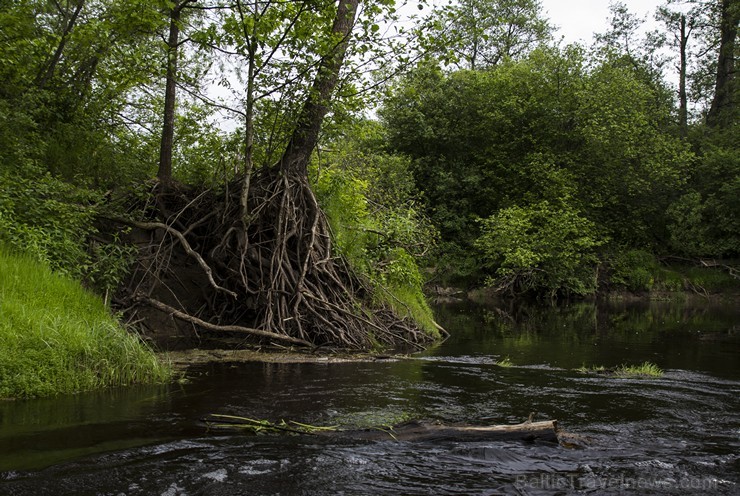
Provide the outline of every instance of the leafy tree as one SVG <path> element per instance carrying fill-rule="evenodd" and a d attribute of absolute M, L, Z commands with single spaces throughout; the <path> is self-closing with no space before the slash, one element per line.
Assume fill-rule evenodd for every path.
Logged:
<path fill-rule="evenodd" d="M 583 140 L 578 160 L 574 163 L 574 171 L 579 178 L 579 197 L 590 219 L 607 229 L 615 243 L 659 250 L 668 237 L 665 227 L 665 211 L 672 198 L 673 192 L 681 189 L 691 161 L 691 155 L 687 147 L 670 134 L 671 107 L 661 91 L 657 97 L 652 84 L 647 84 L 630 68 L 611 64 L 607 61 L 590 73 L 580 98 L 580 124 L 578 132 Z"/>
<path fill-rule="evenodd" d="M 523 197 L 540 198 L 542 193 L 557 198 L 563 189 L 568 190 L 570 179 L 562 166 L 572 159 L 572 151 L 576 145 L 567 131 L 576 123 L 576 89 L 580 84 L 580 54 L 575 49 L 560 57 L 546 51 L 537 51 L 524 61 L 505 63 L 491 72 L 459 71 L 447 76 L 435 68 L 421 67 L 387 104 L 382 114 L 389 128 L 391 145 L 415 159 L 413 167 L 415 179 L 424 193 L 426 203 L 432 207 L 432 217 L 445 239 L 468 247 L 477 236 L 476 219 L 513 204 Z"/>
<path fill-rule="evenodd" d="M 596 250 L 602 243 L 595 225 L 574 208 L 564 203 L 556 204 L 545 201 L 533 205 L 509 207 L 482 221 L 482 233 L 475 244 L 484 259 L 483 266 L 496 275 L 488 280 L 488 284 L 496 287 L 499 291 L 517 294 L 532 292 L 546 295 L 553 298 L 559 295 L 587 295 L 595 292 L 597 280 L 595 268 L 598 260 Z"/>
<path fill-rule="evenodd" d="M 160 181 L 166 182 L 172 179 L 172 156 L 174 144 L 175 111 L 176 99 L 177 71 L 180 48 L 180 25 L 182 12 L 193 0 L 176 0 L 170 9 L 169 15 L 170 19 L 169 32 L 166 44 L 166 75 L 163 124 L 160 146 L 159 164 L 157 174 Z"/>
<path fill-rule="evenodd" d="M 708 124 L 713 125 L 717 122 L 719 109 L 729 106 L 737 89 L 734 84 L 734 60 L 737 48 L 736 44 L 739 9 L 737 2 L 718 0 L 669 0 L 657 11 L 656 18 L 664 23 L 665 27 L 673 41 L 670 45 L 676 48 L 680 58 L 677 68 L 679 72 L 679 80 L 682 81 L 685 73 L 686 99 L 696 107 L 693 117 L 705 117 Z M 732 116 L 728 115 L 722 118 L 723 122 L 728 123 L 732 121 Z"/>
<path fill-rule="evenodd" d="M 683 184 L 692 157 L 686 145 L 670 134 L 672 109 L 669 93 L 637 67 L 605 54 L 592 68 L 587 64 L 582 50 L 571 46 L 563 50 L 537 50 L 524 60 L 507 62 L 487 71 L 459 71 L 446 75 L 433 67 L 423 67 L 401 84 L 382 112 L 393 147 L 411 157 L 415 179 L 448 253 L 469 254 L 481 233 L 477 219 L 496 218 L 498 229 L 511 228 L 510 222 L 535 216 L 554 219 L 568 211 L 592 224 L 593 242 L 660 249 L 668 240 L 666 211 Z M 481 264 L 469 255 L 458 270 L 481 275 Z M 563 206 L 549 217 L 544 214 L 544 203 Z M 503 258 L 490 257 L 485 269 L 496 275 L 494 259 L 501 263 Z"/>
<path fill-rule="evenodd" d="M 132 149 L 128 145 L 134 143 L 143 145 L 138 124 L 131 123 L 144 86 L 158 71 L 153 46 L 154 34 L 161 24 L 162 16 L 151 2 L 120 2 L 116 0 L 81 0 L 62 2 L 39 0 L 25 0 L 21 2 L 5 2 L 0 10 L 0 22 L 9 38 L 0 48 L 0 73 L 13 75 L 4 80 L 0 94 L 12 107 L 23 110 L 35 124 L 41 145 L 33 157 L 43 163 L 46 169 L 66 179 L 93 183 L 120 182 L 121 177 L 133 174 L 130 168 L 143 168 L 137 157 L 140 147 Z"/>
<path fill-rule="evenodd" d="M 736 209 L 737 179 L 740 172 L 740 165 L 735 158 L 738 152 L 737 135 L 737 88 L 734 82 L 734 61 L 726 54 L 736 52 L 737 3 L 718 0 L 668 1 L 658 12 L 659 17 L 674 35 L 675 45 L 680 51 L 679 70 L 679 122 L 696 155 L 685 184 L 668 210 L 671 248 L 680 255 L 694 257 L 706 256 L 719 257 L 736 255 L 740 229 L 733 213 Z M 687 101 L 695 106 L 694 113 L 686 112 Z"/>
<path fill-rule="evenodd" d="M 542 6 L 540 0 L 506 0 L 502 1 L 480 0 L 461 0 L 437 8 L 427 20 L 424 34 L 433 53 L 437 53 L 444 60 L 455 65 L 459 68 L 477 69 L 494 66 L 508 59 L 519 59 L 550 39 L 552 28 L 542 14 Z"/>

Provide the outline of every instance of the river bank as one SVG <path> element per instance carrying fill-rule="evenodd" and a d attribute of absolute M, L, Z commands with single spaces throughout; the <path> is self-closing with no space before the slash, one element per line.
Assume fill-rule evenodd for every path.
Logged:
<path fill-rule="evenodd" d="M 86 290 L 74 279 L 52 272 L 46 265 L 7 250 L 0 245 L 0 399 L 37 397 L 76 393 L 88 390 L 142 383 L 165 382 L 172 378 L 172 370 L 134 335 L 127 331 L 110 312 L 99 297 Z"/>

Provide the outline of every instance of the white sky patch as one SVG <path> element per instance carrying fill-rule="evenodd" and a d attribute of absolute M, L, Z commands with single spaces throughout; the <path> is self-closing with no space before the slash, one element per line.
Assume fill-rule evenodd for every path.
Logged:
<path fill-rule="evenodd" d="M 549 18 L 551 23 L 557 27 L 556 40 L 563 36 L 565 43 L 581 42 L 589 45 L 593 40 L 594 33 L 602 33 L 606 31 L 608 24 L 610 0 L 541 0 L 544 12 L 544 17 Z M 642 28 L 649 30 L 657 27 L 653 17 L 657 7 L 663 4 L 665 0 L 622 0 L 630 12 L 647 21 Z"/>

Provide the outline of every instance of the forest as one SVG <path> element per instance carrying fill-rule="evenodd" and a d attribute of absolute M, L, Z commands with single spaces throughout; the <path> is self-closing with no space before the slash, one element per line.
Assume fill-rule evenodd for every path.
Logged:
<path fill-rule="evenodd" d="M 28 257 L 100 295 L 124 323 L 154 334 L 164 327 L 196 338 L 202 333 L 305 346 L 367 349 L 403 345 L 415 350 L 442 336 L 424 296 L 424 286 L 488 287 L 502 296 L 554 300 L 590 297 L 612 291 L 735 291 L 740 253 L 740 151 L 736 65 L 740 3 L 736 0 L 668 0 L 655 13 L 654 31 L 621 3 L 612 3 L 608 29 L 588 45 L 563 43 L 537 0 L 475 0 L 397 5 L 391 0 L 1 0 L 0 5 L 0 242 L 8 251 Z"/>

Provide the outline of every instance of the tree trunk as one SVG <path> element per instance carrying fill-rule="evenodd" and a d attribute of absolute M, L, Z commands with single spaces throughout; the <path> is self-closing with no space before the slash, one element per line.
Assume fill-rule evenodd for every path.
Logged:
<path fill-rule="evenodd" d="M 738 0 L 721 0 L 720 44 L 714 97 L 709 111 L 707 115 L 707 125 L 711 127 L 721 127 L 728 124 L 733 115 L 734 97 L 734 69 L 735 43 L 738 26 Z"/>
<path fill-rule="evenodd" d="M 244 38 L 247 44 L 248 50 L 247 88 L 245 112 L 245 140 L 242 191 L 240 202 L 243 220 L 248 217 L 248 196 L 254 163 L 254 137 L 255 77 L 257 69 L 257 62 L 256 58 L 258 46 L 257 34 L 259 4 L 257 0 L 252 5 L 252 28 L 251 33 L 247 28 L 247 23 L 241 1 L 237 0 L 236 4 L 241 20 Z"/>
<path fill-rule="evenodd" d="M 159 165 L 157 175 L 160 181 L 166 183 L 171 181 L 172 175 L 172 158 L 174 142 L 174 128 L 176 97 L 176 83 L 179 46 L 179 27 L 180 15 L 185 2 L 181 3 L 177 2 L 170 12 L 170 20 L 169 35 L 167 45 L 167 61 L 165 95 L 163 124 L 160 148 Z"/>
<path fill-rule="evenodd" d="M 684 138 L 687 134 L 688 124 L 687 95 L 686 83 L 687 69 L 687 53 L 688 35 L 686 23 L 686 16 L 682 14 L 680 17 L 679 34 L 679 47 L 680 51 L 679 72 L 679 105 L 678 116 L 680 133 Z"/>
<path fill-rule="evenodd" d="M 339 432 L 338 434 L 354 439 L 373 440 L 386 440 L 418 442 L 463 441 L 508 441 L 512 440 L 533 441 L 537 440 L 558 443 L 557 421 L 526 422 L 514 425 L 473 426 L 459 426 L 415 421 L 411 421 L 388 429 L 375 429 Z M 332 435 L 330 431 L 320 433 L 326 435 Z"/>
<path fill-rule="evenodd" d="M 281 171 L 293 171 L 302 176 L 307 177 L 307 168 L 310 156 L 317 143 L 320 129 L 323 119 L 328 111 L 328 104 L 339 78 L 339 73 L 343 64 L 356 13 L 358 8 L 359 0 L 340 0 L 332 29 L 332 33 L 337 36 L 338 42 L 334 49 L 322 59 L 312 87 L 300 115 L 289 143 L 279 163 Z"/>
<path fill-rule="evenodd" d="M 42 90 L 53 76 L 57 66 L 60 61 L 70 34 L 74 27 L 85 2 L 84 0 L 78 0 L 74 10 L 65 25 L 61 38 L 57 47 L 49 62 L 45 64 L 45 68 L 39 75 L 37 79 L 37 86 Z"/>

